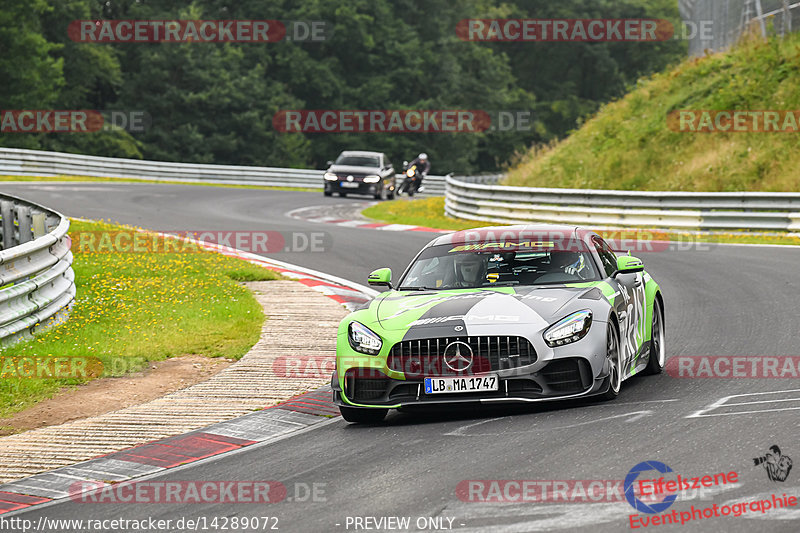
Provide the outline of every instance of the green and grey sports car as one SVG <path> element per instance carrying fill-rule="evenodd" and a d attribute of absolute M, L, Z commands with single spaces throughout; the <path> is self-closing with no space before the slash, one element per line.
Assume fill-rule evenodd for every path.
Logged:
<path fill-rule="evenodd" d="M 645 272 L 642 262 L 629 254 L 618 256 L 598 234 L 583 228 L 546 225 L 494 227 L 458 232 L 436 238 L 420 251 L 393 287 L 391 269 L 379 269 L 369 275 L 369 284 L 390 288 L 342 320 L 338 331 L 336 369 L 332 377 L 333 395 L 346 421 L 371 424 L 382 420 L 389 409 L 415 405 L 473 402 L 533 402 L 594 396 L 612 400 L 618 395 L 623 381 L 638 373 L 659 374 L 665 366 L 664 305 L 659 285 Z"/>

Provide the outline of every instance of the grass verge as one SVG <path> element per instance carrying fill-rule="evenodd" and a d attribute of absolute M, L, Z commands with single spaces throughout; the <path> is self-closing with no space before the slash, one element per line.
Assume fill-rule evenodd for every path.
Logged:
<path fill-rule="evenodd" d="M 706 133 L 682 132 L 678 121 L 668 120 L 669 112 L 694 111 L 700 116 L 700 110 L 735 111 L 766 110 L 783 111 L 800 110 L 800 34 L 794 33 L 785 39 L 773 38 L 766 43 L 757 38 L 725 52 L 685 61 L 673 69 L 641 81 L 623 98 L 607 105 L 566 139 L 549 147 L 533 147 L 508 174 L 505 184 L 517 186 L 664 191 L 797 191 L 800 187 L 800 175 L 796 170 L 800 162 L 800 152 L 796 151 L 798 127 L 795 121 L 790 121 L 784 132 L 735 131 Z M 743 124 L 752 126 L 754 120 L 746 119 Z M 781 118 L 780 127 L 788 124 Z"/>
<path fill-rule="evenodd" d="M 240 281 L 272 280 L 281 278 L 278 274 L 242 260 L 211 252 L 127 253 L 117 252 L 76 253 L 73 266 L 76 277 L 77 297 L 68 320 L 37 335 L 31 340 L 5 348 L 0 354 L 0 418 L 16 412 L 52 395 L 65 385 L 74 385 L 87 381 L 82 378 L 57 379 L 21 377 L 31 366 L 21 366 L 38 360 L 45 362 L 58 358 L 73 358 L 78 361 L 89 361 L 91 371 L 100 364 L 103 376 L 116 376 L 139 370 L 149 361 L 191 354 L 238 359 L 258 340 L 264 318 L 261 306 Z M 73 221 L 69 232 L 130 232 L 131 228 L 103 222 Z"/>
<path fill-rule="evenodd" d="M 383 222 L 414 225 L 447 230 L 460 230 L 486 226 L 491 224 L 479 221 L 471 221 L 452 218 L 444 215 L 444 197 L 430 197 L 418 199 L 400 199 L 389 202 L 381 202 L 362 211 L 364 216 Z"/>
<path fill-rule="evenodd" d="M 444 197 L 430 197 L 432 198 L 383 202 L 364 210 L 362 214 L 374 220 L 390 223 L 407 224 L 446 230 L 462 230 L 500 224 L 452 218 L 444 215 Z M 776 235 L 737 233 L 720 233 L 699 235 L 679 230 L 658 230 L 659 237 L 663 234 L 672 241 L 742 244 L 759 244 L 800 245 L 800 237 L 788 235 Z"/>

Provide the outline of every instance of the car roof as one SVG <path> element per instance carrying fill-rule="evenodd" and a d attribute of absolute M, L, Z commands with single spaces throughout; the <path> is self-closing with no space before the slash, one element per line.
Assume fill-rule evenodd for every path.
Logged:
<path fill-rule="evenodd" d="M 549 235 L 558 235 L 570 238 L 582 238 L 595 232 L 578 226 L 551 224 L 527 224 L 525 225 L 499 226 L 491 226 L 459 231 L 441 236 L 430 242 L 428 246 L 446 245 L 456 243 L 478 243 L 512 239 L 539 237 Z"/>
<path fill-rule="evenodd" d="M 344 155 L 351 156 L 379 156 L 383 154 L 381 152 L 367 151 L 342 151 L 340 156 Z"/>

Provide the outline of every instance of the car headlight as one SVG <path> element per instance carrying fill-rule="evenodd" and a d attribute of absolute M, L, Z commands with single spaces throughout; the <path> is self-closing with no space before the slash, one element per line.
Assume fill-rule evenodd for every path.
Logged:
<path fill-rule="evenodd" d="M 327 171 L 324 175 L 325 180 L 334 181 L 338 180 L 338 176 L 334 173 L 328 172 Z"/>
<path fill-rule="evenodd" d="M 359 322 L 351 322 L 348 329 L 348 339 L 352 348 L 359 352 L 371 355 L 377 355 L 382 346 L 382 339 L 368 328 Z"/>
<path fill-rule="evenodd" d="M 380 176 L 376 175 L 369 175 L 371 176 L 366 176 L 363 180 L 364 183 L 376 183 L 380 180 Z"/>
<path fill-rule="evenodd" d="M 588 310 L 584 310 L 572 314 L 562 319 L 548 328 L 544 333 L 544 340 L 549 347 L 556 347 L 575 342 L 583 338 L 588 332 L 590 328 L 592 320 L 592 313 Z"/>

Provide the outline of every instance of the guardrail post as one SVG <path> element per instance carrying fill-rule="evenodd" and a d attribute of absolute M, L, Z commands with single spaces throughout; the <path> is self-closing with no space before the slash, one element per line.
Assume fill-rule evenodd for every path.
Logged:
<path fill-rule="evenodd" d="M 14 241 L 14 202 L 8 200 L 4 200 L 0 202 L 0 221 L 2 225 L 2 249 L 5 250 L 17 245 Z"/>
<path fill-rule="evenodd" d="M 27 206 L 19 206 L 17 209 L 18 231 L 18 239 L 20 245 L 33 239 L 32 228 L 32 219 L 31 208 Z"/>
<path fill-rule="evenodd" d="M 34 213 L 32 216 L 32 233 L 34 239 L 41 237 L 47 233 L 46 224 L 46 213 Z"/>

